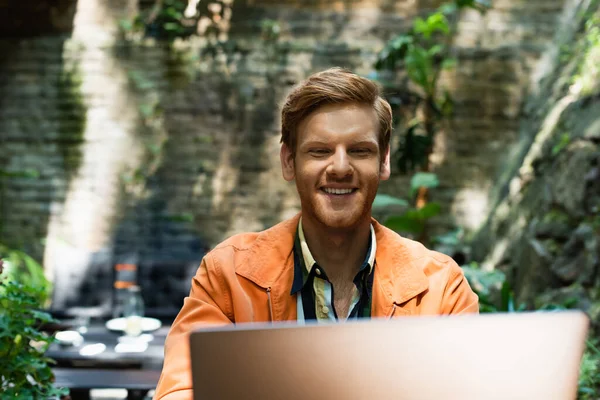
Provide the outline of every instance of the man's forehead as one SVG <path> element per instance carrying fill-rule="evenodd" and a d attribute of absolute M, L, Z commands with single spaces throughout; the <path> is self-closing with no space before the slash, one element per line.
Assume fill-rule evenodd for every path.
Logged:
<path fill-rule="evenodd" d="M 340 136 L 345 136 L 352 137 L 353 140 L 367 140 L 372 136 L 377 135 L 378 125 L 377 117 L 375 111 L 369 105 L 355 104 L 331 104 L 322 107 L 316 110 L 305 118 L 298 127 L 299 139 L 303 141 L 312 140 L 333 140 Z M 359 136 L 365 136 L 361 139 L 357 138 Z"/>

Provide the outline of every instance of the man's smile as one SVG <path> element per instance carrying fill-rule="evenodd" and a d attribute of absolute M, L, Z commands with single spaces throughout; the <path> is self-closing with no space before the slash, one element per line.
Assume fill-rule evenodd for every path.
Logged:
<path fill-rule="evenodd" d="M 337 196 L 348 195 L 352 194 L 358 190 L 357 188 L 339 188 L 325 187 L 321 187 L 320 190 L 325 193 L 329 195 L 333 195 Z"/>

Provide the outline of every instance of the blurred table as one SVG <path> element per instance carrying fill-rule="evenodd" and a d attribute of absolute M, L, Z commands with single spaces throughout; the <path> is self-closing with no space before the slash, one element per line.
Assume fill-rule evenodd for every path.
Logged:
<path fill-rule="evenodd" d="M 164 342 L 170 326 L 164 326 L 153 332 L 144 334 L 139 340 L 146 341 L 148 345 L 144 351 L 138 352 L 117 352 L 117 345 L 123 342 L 123 333 L 110 331 L 104 326 L 104 322 L 92 322 L 82 334 L 84 341 L 76 346 L 64 346 L 54 342 L 45 354 L 57 362 L 57 367 L 66 368 L 78 367 L 83 368 L 118 368 L 161 369 L 163 361 Z M 84 350 L 101 343 L 106 346 L 104 350 L 96 354 L 89 354 Z"/>
<path fill-rule="evenodd" d="M 54 368 L 53 372 L 55 376 L 55 385 L 59 387 L 66 387 L 70 389 L 70 395 L 73 400 L 77 400 L 90 399 L 90 389 L 115 389 L 113 388 L 126 389 L 128 392 L 128 400 L 142 400 L 150 390 L 155 388 L 160 376 L 160 371 L 154 370 L 124 370 L 102 369 L 70 369 Z"/>
<path fill-rule="evenodd" d="M 144 397 L 146 392 L 156 386 L 162 367 L 164 355 L 164 342 L 170 326 L 164 326 L 153 332 L 146 333 L 137 338 L 124 337 L 123 333 L 109 331 L 105 326 L 103 321 L 92 322 L 85 330 L 79 329 L 84 341 L 74 346 L 67 346 L 57 343 L 53 343 L 45 354 L 56 361 L 55 369 L 57 386 L 68 387 L 71 391 L 72 400 L 81 399 L 89 399 L 89 390 L 95 388 L 104 388 L 127 389 L 131 399 L 140 399 Z"/>

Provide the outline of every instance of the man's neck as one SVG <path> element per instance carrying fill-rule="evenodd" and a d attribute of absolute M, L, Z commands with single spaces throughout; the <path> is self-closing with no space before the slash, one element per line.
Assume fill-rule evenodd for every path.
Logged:
<path fill-rule="evenodd" d="M 303 216 L 302 221 L 302 225 L 305 238 L 311 253 L 316 262 L 324 269 L 329 279 L 334 282 L 342 280 L 347 281 L 353 279 L 365 259 L 368 248 L 371 233 L 370 228 L 371 220 L 367 218 L 355 227 L 350 229 L 331 229 L 318 222 Z"/>

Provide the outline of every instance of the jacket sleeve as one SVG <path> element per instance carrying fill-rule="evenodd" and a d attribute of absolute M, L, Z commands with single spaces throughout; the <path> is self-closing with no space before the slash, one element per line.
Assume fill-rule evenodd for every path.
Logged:
<path fill-rule="evenodd" d="M 225 325 L 231 323 L 228 313 L 229 305 L 229 296 L 224 287 L 222 275 L 208 254 L 203 260 L 195 276 L 192 280 L 192 286 L 189 296 L 184 299 L 184 304 L 173 324 L 165 342 L 163 369 L 156 389 L 155 400 L 191 400 L 193 396 L 192 389 L 189 335 L 192 330 L 200 325 Z"/>
<path fill-rule="evenodd" d="M 449 269 L 449 278 L 444 292 L 442 304 L 442 314 L 460 314 L 479 313 L 479 301 L 478 297 L 471 288 L 461 268 L 451 259 L 451 265 Z"/>

